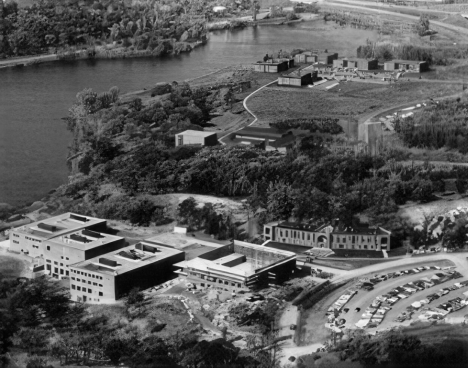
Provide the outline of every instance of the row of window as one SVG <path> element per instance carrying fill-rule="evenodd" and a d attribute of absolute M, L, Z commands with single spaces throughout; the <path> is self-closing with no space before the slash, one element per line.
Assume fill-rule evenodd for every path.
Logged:
<path fill-rule="evenodd" d="M 72 268 L 72 273 L 74 273 L 88 277 L 96 278 L 102 280 L 102 278 L 103 277 L 99 276 L 93 274 L 89 274 L 85 272 L 73 270 Z"/>
<path fill-rule="evenodd" d="M 18 237 L 19 239 L 20 236 L 18 234 L 14 233 L 13 235 L 14 237 Z"/>
<path fill-rule="evenodd" d="M 86 292 L 86 291 L 90 294 L 92 294 L 92 289 L 87 288 L 79 286 L 72 284 L 71 283 L 71 288 L 74 290 Z M 99 291 L 98 294 L 99 296 L 103 296 L 103 292 Z"/>
<path fill-rule="evenodd" d="M 236 287 L 241 287 L 241 284 L 239 283 L 231 282 L 231 283 L 228 281 L 220 279 L 216 279 L 216 278 L 200 274 L 193 272 L 188 273 L 193 276 L 199 277 L 208 281 L 215 282 L 221 284 L 230 285 Z"/>
<path fill-rule="evenodd" d="M 18 244 L 19 244 L 19 241 L 13 240 L 13 243 Z"/>
<path fill-rule="evenodd" d="M 103 285 L 101 284 L 99 284 L 95 282 L 91 283 L 91 281 L 87 281 L 84 279 L 80 280 L 82 279 L 77 278 L 75 279 L 75 277 L 71 277 L 72 280 L 76 280 L 76 281 L 81 282 L 86 284 L 86 281 L 90 286 L 91 284 L 95 286 L 103 287 Z"/>
<path fill-rule="evenodd" d="M 42 241 L 37 239 L 28 237 L 26 235 L 25 239 L 28 240 L 29 240 L 37 242 L 42 243 Z"/>
<path fill-rule="evenodd" d="M 368 249 L 368 246 L 366 245 L 362 245 L 362 248 L 361 245 L 356 245 L 358 246 L 352 245 L 351 244 L 351 249 Z M 339 248 L 342 249 L 346 248 L 345 247 L 345 245 L 341 244 L 339 244 Z M 375 246 L 371 245 L 370 244 L 369 249 L 374 249 L 374 247 Z"/>

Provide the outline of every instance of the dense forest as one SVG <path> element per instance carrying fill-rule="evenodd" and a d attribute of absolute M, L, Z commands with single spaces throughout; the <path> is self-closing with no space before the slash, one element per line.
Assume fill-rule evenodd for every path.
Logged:
<path fill-rule="evenodd" d="M 205 15 L 208 10 L 206 1 L 176 1 L 154 0 L 143 1 L 103 0 L 99 1 L 89 0 L 34 0 L 32 7 L 21 8 L 12 0 L 5 3 L 0 2 L 0 57 L 31 55 L 64 50 L 72 46 L 80 46 L 93 47 L 115 43 L 125 47 L 131 47 L 136 50 L 155 50 L 159 54 L 168 53 L 173 50 L 175 41 L 186 42 L 201 40 L 205 37 Z"/>
<path fill-rule="evenodd" d="M 456 99 L 440 101 L 413 114 L 404 118 L 398 117 L 395 121 L 395 130 L 404 143 L 410 147 L 416 147 L 436 149 L 444 148 L 457 150 L 463 154 L 468 153 L 468 105 L 466 100 Z"/>
<path fill-rule="evenodd" d="M 76 103 L 70 111 L 68 125 L 74 136 L 70 153 L 73 178 L 69 184 L 60 188 L 58 194 L 74 199 L 67 208 L 81 213 L 112 219 L 124 219 L 140 225 L 166 222 L 165 211 L 155 196 L 159 194 L 182 192 L 246 198 L 249 212 L 259 217 L 260 223 L 275 219 L 292 219 L 322 222 L 338 218 L 349 225 L 355 223 L 357 214 L 368 214 L 371 224 L 386 225 L 400 238 L 408 236 L 402 223 L 395 217 L 398 206 L 410 200 L 425 202 L 433 199 L 433 192 L 444 191 L 444 179 L 455 178 L 460 192 L 466 192 L 468 181 L 468 169 L 461 167 L 437 169 L 429 165 L 407 166 L 394 161 L 399 153 L 389 150 L 376 157 L 332 152 L 314 136 L 305 137 L 285 155 L 275 151 L 266 151 L 250 147 L 232 147 L 219 145 L 214 147 L 188 146 L 175 147 L 174 134 L 187 129 L 202 129 L 207 126 L 211 109 L 229 108 L 233 88 L 192 88 L 186 83 L 154 88 L 151 101 L 144 103 L 138 98 L 120 100 L 115 88 L 102 95 L 88 89 L 78 94 Z M 218 221 L 213 226 L 229 236 L 236 236 L 228 219 L 213 220 L 208 208 L 203 221 L 205 225 Z M 335 125 L 332 121 L 297 122 L 292 125 L 330 132 L 330 127 Z"/>

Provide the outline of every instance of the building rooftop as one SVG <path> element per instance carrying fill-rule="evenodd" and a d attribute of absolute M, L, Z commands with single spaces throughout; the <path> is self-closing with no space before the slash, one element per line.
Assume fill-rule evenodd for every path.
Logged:
<path fill-rule="evenodd" d="M 177 135 L 187 135 L 201 137 L 206 137 L 218 134 L 215 132 L 201 131 L 191 130 L 186 130 L 186 131 L 176 134 Z"/>
<path fill-rule="evenodd" d="M 379 227 L 378 228 L 362 227 L 345 227 L 343 228 L 335 228 L 332 233 L 335 234 L 345 234 L 366 235 L 390 235 L 391 233 L 392 232 L 386 230 Z"/>
<path fill-rule="evenodd" d="M 405 60 L 392 60 L 385 63 L 391 63 L 408 64 L 418 64 L 425 63 L 425 61 L 406 60 Z"/>
<path fill-rule="evenodd" d="M 244 135 L 262 138 L 266 138 L 273 139 L 282 138 L 283 134 L 280 130 L 273 128 L 264 128 L 247 126 L 234 133 L 237 135 Z"/>
<path fill-rule="evenodd" d="M 286 221 L 278 223 L 278 227 L 290 229 L 303 230 L 307 231 L 316 232 L 322 230 L 324 227 L 324 225 L 316 226 L 318 225 L 312 224 L 301 223 L 295 222 L 291 222 Z"/>
<path fill-rule="evenodd" d="M 234 241 L 234 246 L 238 246 L 244 248 L 248 248 L 262 252 L 274 253 L 282 257 L 276 259 L 267 265 L 256 267 L 253 263 L 248 260 L 231 267 L 222 265 L 241 256 L 243 255 L 233 251 L 229 254 L 221 256 L 218 258 L 211 260 L 199 257 L 177 263 L 175 266 L 185 268 L 191 268 L 206 271 L 220 272 L 228 274 L 232 276 L 246 277 L 255 274 L 256 270 L 295 256 L 295 253 L 284 250 L 275 249 L 255 244 L 238 241 Z"/>
<path fill-rule="evenodd" d="M 295 71 L 288 73 L 282 74 L 282 77 L 289 78 L 300 78 L 308 74 L 312 74 L 313 70 L 308 70 L 304 68 L 304 69 L 295 70 Z"/>
<path fill-rule="evenodd" d="M 173 248 L 150 242 L 145 240 L 133 245 L 84 261 L 69 266 L 72 268 L 113 275 L 122 274 L 147 265 L 158 262 L 174 255 L 184 253 L 181 251 Z"/>
<path fill-rule="evenodd" d="M 49 244 L 57 244 L 63 246 L 77 249 L 85 251 L 116 241 L 122 240 L 124 238 L 117 236 L 97 232 L 86 229 L 80 229 L 80 230 L 62 235 L 49 240 Z"/>
<path fill-rule="evenodd" d="M 60 236 L 67 233 L 87 227 L 106 222 L 106 220 L 85 216 L 78 215 L 73 213 L 64 213 L 64 214 L 56 216 L 19 227 L 14 230 L 24 234 L 30 234 L 45 239 L 49 239 Z"/>

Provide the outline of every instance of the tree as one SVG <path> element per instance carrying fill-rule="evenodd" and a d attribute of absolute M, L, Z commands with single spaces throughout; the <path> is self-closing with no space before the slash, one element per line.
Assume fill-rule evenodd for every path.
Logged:
<path fill-rule="evenodd" d="M 126 303 L 127 307 L 140 304 L 140 303 L 144 301 L 145 297 L 143 293 L 138 289 L 140 288 L 134 287 L 136 288 L 132 288 L 127 297 Z"/>
<path fill-rule="evenodd" d="M 444 234 L 442 244 L 449 249 L 454 249 L 463 248 L 467 244 L 468 240 L 468 220 L 465 218 L 459 218 L 456 222 L 452 229 L 447 230 Z"/>
<path fill-rule="evenodd" d="M 193 197 L 189 197 L 180 203 L 178 207 L 177 216 L 179 223 L 183 225 L 188 225 L 188 229 L 197 229 L 200 223 L 200 215 L 199 217 L 200 212 L 197 206 L 197 202 Z"/>

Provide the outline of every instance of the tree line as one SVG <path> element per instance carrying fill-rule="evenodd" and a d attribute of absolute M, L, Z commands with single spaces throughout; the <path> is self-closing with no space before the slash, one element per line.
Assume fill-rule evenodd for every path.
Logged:
<path fill-rule="evenodd" d="M 398 116 L 394 124 L 395 130 L 404 143 L 410 147 L 415 147 L 437 149 L 444 148 L 457 150 L 463 154 L 468 153 L 468 119 L 467 117 L 468 105 L 466 101 L 459 99 L 444 100 L 432 105 L 404 118 Z"/>

